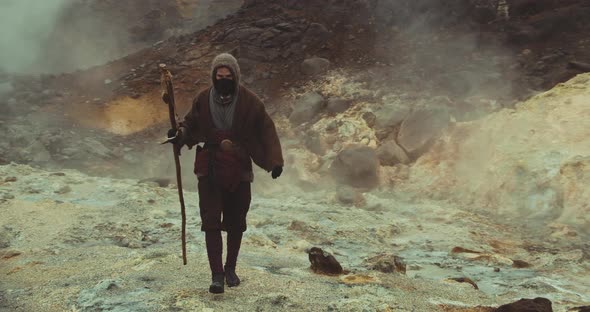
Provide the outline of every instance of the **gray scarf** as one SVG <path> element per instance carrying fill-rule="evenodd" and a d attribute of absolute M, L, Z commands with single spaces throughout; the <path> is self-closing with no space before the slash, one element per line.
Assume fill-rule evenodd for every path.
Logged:
<path fill-rule="evenodd" d="M 227 98 L 222 98 L 217 92 L 213 86 L 210 91 L 209 100 L 209 106 L 214 125 L 217 129 L 224 130 L 230 130 L 232 126 L 235 109 L 238 97 L 237 93 Z"/>

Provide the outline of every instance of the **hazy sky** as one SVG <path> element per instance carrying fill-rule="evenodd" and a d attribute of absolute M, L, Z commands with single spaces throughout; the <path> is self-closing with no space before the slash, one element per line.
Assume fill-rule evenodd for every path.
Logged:
<path fill-rule="evenodd" d="M 31 65 L 40 57 L 42 57 L 41 44 L 50 34 L 53 29 L 61 11 L 69 0 L 0 0 L 0 70 L 15 72 L 20 72 L 31 71 Z"/>

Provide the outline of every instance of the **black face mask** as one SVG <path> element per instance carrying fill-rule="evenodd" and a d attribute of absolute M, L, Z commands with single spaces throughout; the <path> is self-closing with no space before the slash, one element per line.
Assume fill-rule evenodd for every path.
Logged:
<path fill-rule="evenodd" d="M 214 82 L 214 86 L 215 88 L 220 94 L 225 96 L 234 94 L 235 90 L 235 81 L 230 79 L 216 79 Z"/>

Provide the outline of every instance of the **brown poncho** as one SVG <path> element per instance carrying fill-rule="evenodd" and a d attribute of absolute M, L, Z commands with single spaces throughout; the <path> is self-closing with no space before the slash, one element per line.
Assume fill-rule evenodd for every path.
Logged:
<path fill-rule="evenodd" d="M 276 166 L 284 166 L 281 146 L 274 123 L 266 111 L 263 103 L 256 95 L 245 87 L 240 85 L 231 131 L 234 143 L 239 147 L 237 151 L 241 154 L 240 158 L 244 157 L 253 160 L 256 165 L 269 172 Z M 216 130 L 210 113 L 209 102 L 210 88 L 202 91 L 194 100 L 191 108 L 180 125 L 183 133 L 183 143 L 190 147 L 202 142 L 218 144 Z"/>

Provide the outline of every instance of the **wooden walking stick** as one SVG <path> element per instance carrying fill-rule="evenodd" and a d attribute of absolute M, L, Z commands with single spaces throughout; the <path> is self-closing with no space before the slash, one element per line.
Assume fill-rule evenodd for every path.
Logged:
<path fill-rule="evenodd" d="M 175 110 L 175 106 L 174 91 L 172 81 L 172 75 L 167 69 L 165 64 L 160 64 L 159 68 L 161 72 L 162 96 L 163 101 L 168 105 L 171 128 L 176 131 L 178 129 L 177 120 L 177 116 Z M 177 144 L 173 144 L 173 148 L 176 171 L 178 193 L 181 207 L 182 229 L 182 250 L 183 264 L 187 265 L 186 248 L 186 217 L 181 175 L 180 158 L 179 160 L 181 146 Z M 168 139 L 164 144 L 170 141 Z"/>

